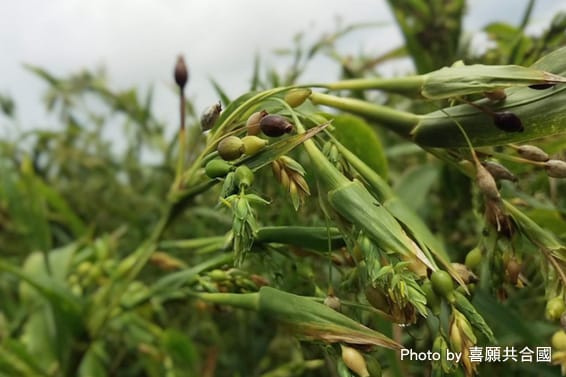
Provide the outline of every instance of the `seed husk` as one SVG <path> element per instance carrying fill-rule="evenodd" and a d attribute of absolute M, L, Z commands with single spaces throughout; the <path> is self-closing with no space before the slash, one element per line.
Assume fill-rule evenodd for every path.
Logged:
<path fill-rule="evenodd" d="M 485 197 L 491 200 L 497 201 L 501 198 L 494 178 L 485 167 L 480 164 L 477 164 L 476 181 L 480 190 Z"/>
<path fill-rule="evenodd" d="M 366 362 L 364 358 L 360 352 L 353 348 L 341 345 L 342 355 L 342 359 L 348 368 L 354 372 L 361 377 L 369 377 L 370 375 L 368 371 Z"/>
<path fill-rule="evenodd" d="M 524 130 L 521 120 L 518 116 L 511 112 L 507 111 L 500 111 L 502 112 L 497 112 L 493 114 L 494 125 L 500 129 L 506 132 L 523 132 Z"/>
<path fill-rule="evenodd" d="M 481 163 L 493 177 L 497 180 L 507 180 L 515 182 L 517 181 L 517 177 L 510 171 L 504 166 L 494 162 L 488 161 Z"/>
<path fill-rule="evenodd" d="M 247 135 L 257 135 L 261 132 L 260 123 L 261 119 L 268 115 L 268 111 L 262 110 L 254 113 L 247 119 L 246 124 Z"/>
<path fill-rule="evenodd" d="M 522 145 L 517 148 L 518 154 L 522 157 L 530 161 L 545 162 L 549 160 L 549 156 L 546 152 L 539 148 L 535 146 L 529 145 Z"/>
<path fill-rule="evenodd" d="M 243 153 L 243 143 L 241 139 L 236 136 L 228 136 L 221 140 L 217 146 L 217 150 L 221 158 L 228 161 L 234 160 L 240 157 Z"/>
<path fill-rule="evenodd" d="M 180 55 L 181 56 L 178 56 L 174 71 L 174 78 L 176 83 L 179 87 L 182 91 L 183 90 L 188 80 L 188 72 L 187 67 L 184 60 L 184 57 Z"/>
<path fill-rule="evenodd" d="M 545 167 L 547 174 L 549 177 L 558 178 L 566 178 L 566 161 L 553 159 L 545 162 Z"/>
<path fill-rule="evenodd" d="M 212 105 L 206 109 L 203 113 L 201 117 L 201 127 L 202 131 L 206 131 L 212 129 L 214 125 L 218 119 L 222 110 L 222 107 L 220 102 Z"/>
<path fill-rule="evenodd" d="M 267 115 L 260 120 L 260 126 L 261 130 L 266 136 L 273 137 L 278 137 L 291 132 L 293 129 L 293 125 L 285 118 L 281 116 L 277 115 Z"/>

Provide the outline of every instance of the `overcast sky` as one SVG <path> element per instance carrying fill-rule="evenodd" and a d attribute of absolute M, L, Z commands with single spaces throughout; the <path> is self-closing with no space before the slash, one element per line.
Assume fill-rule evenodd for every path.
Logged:
<path fill-rule="evenodd" d="M 123 89 L 133 86 L 147 87 L 151 84 L 155 85 L 156 112 L 161 119 L 169 121 L 176 127 L 176 98 L 170 91 L 172 68 L 178 53 L 183 53 L 190 68 L 189 95 L 201 109 L 217 100 L 208 80 L 212 76 L 225 87 L 231 96 L 238 96 L 248 88 L 254 56 L 257 51 L 266 62 L 275 62 L 271 50 L 288 46 L 297 32 L 308 30 L 308 39 L 313 40 L 324 32 L 334 30 L 337 15 L 346 24 L 357 22 L 382 22 L 390 24 L 379 31 L 359 32 L 339 45 L 342 51 L 380 53 L 401 43 L 401 37 L 394 25 L 385 0 L 288 0 L 284 1 L 254 0 L 22 0 L 16 1 L 0 0 L 0 73 L 0 92 L 11 96 L 16 100 L 19 123 L 27 127 L 47 127 L 55 121 L 47 119 L 42 109 L 41 97 L 46 87 L 40 80 L 22 68 L 22 63 L 40 65 L 58 76 L 82 69 L 105 65 L 112 88 Z M 494 19 L 518 23 L 527 0 L 471 0 L 465 28 L 472 33 Z M 544 25 L 558 9 L 566 10 L 566 0 L 538 0 L 533 22 Z M 336 66 L 322 61 L 306 73 L 303 81 L 336 79 Z"/>

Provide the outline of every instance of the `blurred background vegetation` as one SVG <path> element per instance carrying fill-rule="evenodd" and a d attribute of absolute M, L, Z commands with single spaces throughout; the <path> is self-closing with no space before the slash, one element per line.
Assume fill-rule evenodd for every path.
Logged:
<path fill-rule="evenodd" d="M 45 107 L 59 118 L 60 129 L 21 131 L 0 142 L 0 376 L 335 376 L 336 351 L 324 344 L 300 342 L 279 329 L 272 321 L 256 314 L 211 304 L 187 296 L 186 288 L 211 292 L 252 292 L 267 284 L 293 293 L 325 298 L 331 287 L 342 300 L 357 300 L 359 289 L 346 283 L 355 269 L 346 250 L 333 254 L 334 260 L 301 248 L 264 245 L 247 257 L 246 263 L 234 269 L 230 250 L 224 250 L 232 224 L 231 212 L 218 205 L 218 187 L 213 187 L 189 201 L 163 231 L 159 247 L 133 281 L 124 277 L 133 251 L 143 246 L 160 221 L 175 174 L 178 139 L 165 136 L 166 127 L 152 112 L 152 92 L 134 88 L 115 90 L 101 71 L 81 71 L 63 78 L 52 75 L 48 67 L 26 66 L 50 86 L 44 96 Z M 491 23 L 484 28 L 491 42 L 485 51 L 474 51 L 462 30 L 462 18 L 468 5 L 464 0 L 388 1 L 406 43 L 380 56 L 343 56 L 334 43 L 363 25 L 349 25 L 334 31 L 312 45 L 305 45 L 299 37 L 279 54 L 292 56 L 292 63 L 284 72 L 261 66 L 258 59 L 253 69 L 250 91 L 300 83 L 303 70 L 319 53 L 332 57 L 341 70 L 341 79 L 377 76 L 380 65 L 399 59 L 412 59 L 416 73 L 425 73 L 461 60 L 468 63 L 532 65 L 538 58 L 566 44 L 566 13 L 557 14 L 539 36 L 525 34 L 534 1 L 529 2 L 521 24 Z M 374 131 L 387 159 L 388 180 L 397 194 L 417 211 L 450 252 L 451 261 L 463 263 L 467 253 L 477 245 L 483 230 L 474 202 L 474 190 L 469 179 L 455 169 L 431 157 L 415 145 L 371 123 L 363 123 Z M 491 272 L 500 275 L 495 295 L 480 294 L 473 302 L 494 331 L 501 345 L 547 346 L 558 325 L 544 319 L 547 298 L 535 266 L 526 260 L 524 274 L 533 281 L 521 291 L 505 283 L 503 266 Z M 566 184 L 520 163 L 511 166 L 519 182 L 501 186 L 504 195 L 525 206 L 525 213 L 560 239 L 566 242 Z M 314 191 L 297 215 L 291 202 L 266 168 L 257 174 L 254 190 L 273 200 L 257 214 L 262 225 L 326 225 Z M 481 364 L 482 375 L 559 376 L 559 368 L 539 363 Z M 418 113 L 433 111 L 440 105 L 390 94 L 356 91 L 342 94 Z M 374 355 L 389 376 L 430 375 L 430 367 L 417 362 L 401 362 L 391 351 L 377 350 Z M 187 101 L 187 165 L 203 150 L 205 139 L 199 124 L 200 111 Z M 432 335 L 420 323 L 407 331 L 405 343 L 427 351 Z M 536 143 L 551 154 L 564 157 L 566 138 L 556 136 Z M 3 94 L 0 99 L 3 123 L 16 123 L 17 104 Z M 392 324 L 375 315 L 366 322 L 392 336 Z M 230 102 L 220 83 L 213 83 L 224 106 Z M 292 155 L 309 170 L 309 161 L 298 151 Z M 124 148 L 118 151 L 113 145 L 117 138 Z M 166 278 L 176 279 L 174 285 L 168 285 Z M 311 188 L 317 186 L 307 174 Z"/>

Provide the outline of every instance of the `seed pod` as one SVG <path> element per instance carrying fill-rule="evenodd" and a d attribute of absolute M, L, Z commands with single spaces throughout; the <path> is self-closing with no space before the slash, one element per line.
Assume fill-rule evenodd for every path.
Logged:
<path fill-rule="evenodd" d="M 484 168 L 481 164 L 477 164 L 476 181 L 480 190 L 485 197 L 491 200 L 499 201 L 500 195 L 495 181 L 493 177 L 486 168 Z"/>
<path fill-rule="evenodd" d="M 228 161 L 234 160 L 240 157 L 243 153 L 243 143 L 241 139 L 236 136 L 228 136 L 221 140 L 217 146 L 217 150 L 221 158 Z"/>
<path fill-rule="evenodd" d="M 264 139 L 251 135 L 249 135 L 242 138 L 242 140 L 244 147 L 243 151 L 245 155 L 251 156 L 256 154 L 266 146 L 268 142 Z"/>
<path fill-rule="evenodd" d="M 281 136 L 286 133 L 290 133 L 293 129 L 293 125 L 285 118 L 281 116 L 277 115 L 267 115 L 261 119 L 260 124 L 261 131 L 267 136 L 272 137 L 277 137 Z"/>
<path fill-rule="evenodd" d="M 549 155 L 541 149 L 535 146 L 529 145 L 522 145 L 517 148 L 518 154 L 522 157 L 530 161 L 545 162 L 549 160 Z"/>
<path fill-rule="evenodd" d="M 481 164 L 488 170 L 488 172 L 492 175 L 494 179 L 499 180 L 507 180 L 515 182 L 517 181 L 517 177 L 510 171 L 504 166 L 494 162 L 486 161 Z"/>
<path fill-rule="evenodd" d="M 545 162 L 545 167 L 547 174 L 549 177 L 558 178 L 566 178 L 566 161 L 560 160 L 556 160 L 552 159 Z"/>
<path fill-rule="evenodd" d="M 493 114 L 494 125 L 500 129 L 506 132 L 521 132 L 525 130 L 519 117 L 513 113 L 508 111 L 503 111 L 499 112 Z"/>
<path fill-rule="evenodd" d="M 307 98 L 311 95 L 312 91 L 311 89 L 305 88 L 297 88 L 299 89 L 295 89 L 288 91 L 284 98 L 284 99 L 290 106 L 294 108 L 299 106 L 304 103 Z"/>
<path fill-rule="evenodd" d="M 247 119 L 246 124 L 247 135 L 257 135 L 261 132 L 260 123 L 261 119 L 268 115 L 267 111 L 263 110 L 254 113 Z"/>
<path fill-rule="evenodd" d="M 214 125 L 218 119 L 220 114 L 222 110 L 222 107 L 220 102 L 212 105 L 204 111 L 201 117 L 201 127 L 202 131 L 206 131 L 212 129 Z"/>
<path fill-rule="evenodd" d="M 177 60 L 174 71 L 174 78 L 176 83 L 179 87 L 182 91 L 183 90 L 188 80 L 188 72 L 183 56 L 179 55 L 177 59 Z"/>
<path fill-rule="evenodd" d="M 370 377 L 365 360 L 361 353 L 355 349 L 347 346 L 341 345 L 342 355 L 342 359 L 348 368 L 354 372 L 361 377 Z"/>
<path fill-rule="evenodd" d="M 246 187 L 246 188 L 251 186 L 254 180 L 254 174 L 250 168 L 245 165 L 240 165 L 235 171 L 235 175 L 236 183 L 238 187 Z"/>
<path fill-rule="evenodd" d="M 230 172 L 233 166 L 224 160 L 215 159 L 208 162 L 205 167 L 205 172 L 208 177 L 212 178 L 216 178 L 223 177 Z"/>
<path fill-rule="evenodd" d="M 505 91 L 502 89 L 495 89 L 493 90 L 484 92 L 484 96 L 490 100 L 493 101 L 501 101 L 507 98 Z"/>

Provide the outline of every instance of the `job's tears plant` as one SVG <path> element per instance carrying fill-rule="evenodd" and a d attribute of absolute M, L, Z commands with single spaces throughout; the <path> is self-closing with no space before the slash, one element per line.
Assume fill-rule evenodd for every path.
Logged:
<path fill-rule="evenodd" d="M 128 167 L 126 179 L 145 195 L 117 186 L 109 203 L 133 196 L 140 207 L 133 218 L 149 213 L 147 231 L 127 244 L 128 224 L 101 235 L 88 228 L 62 195 L 45 184 L 49 175 L 40 172 L 42 159 L 22 157 L 17 169 L 5 167 L 0 198 L 9 203 L 9 213 L 29 235 L 33 251 L 19 268 L 15 258 L 0 257 L 1 282 L 0 333 L 0 374 L 30 376 L 101 376 L 120 375 L 181 376 L 244 375 L 273 376 L 326 375 L 352 376 L 459 375 L 494 374 L 494 365 L 471 362 L 470 347 L 552 347 L 553 363 L 564 367 L 565 270 L 564 223 L 558 210 L 564 205 L 558 188 L 564 175 L 563 136 L 565 125 L 566 49 L 559 48 L 530 65 L 437 64 L 435 55 L 420 49 L 428 36 L 422 23 L 433 19 L 447 30 L 459 32 L 449 17 L 463 13 L 456 1 L 433 18 L 428 6 L 420 9 L 415 36 L 406 35 L 407 49 L 422 55 L 416 60 L 419 75 L 385 79 L 378 77 L 347 79 L 327 83 L 271 85 L 231 100 L 216 86 L 222 99 L 198 115 L 184 96 L 191 92 L 188 64 L 179 56 L 173 72 L 181 103 L 179 133 L 171 145 L 163 146 L 167 179 L 146 178 L 142 169 Z M 148 138 L 159 139 L 148 107 L 100 89 L 100 83 L 81 77 L 89 91 L 100 90 L 107 98 L 138 115 Z M 459 354 L 458 360 L 442 358 L 426 364 L 401 360 L 402 348 L 421 353 Z M 393 93 L 400 103 L 419 104 L 399 111 L 393 101 L 381 106 L 369 99 L 375 91 Z M 434 211 L 447 211 L 451 225 L 465 229 L 465 236 L 444 233 L 444 224 L 432 221 Z M 450 212 L 449 201 L 443 194 L 458 190 L 469 208 Z M 558 374 L 558 366 L 512 364 L 522 373 L 532 368 L 549 375 Z M 51 251 L 49 229 L 64 241 L 68 231 L 77 240 Z M 548 182 L 550 201 L 528 191 L 542 182 Z M 417 3 L 393 5 L 398 19 Z M 442 36 L 455 60 L 457 38 Z M 26 208 L 17 193 L 25 189 L 32 203 Z M 398 160 L 418 169 L 393 169 Z M 455 184 L 448 173 L 465 179 L 466 185 Z M 520 56 L 522 49 L 512 46 L 510 56 Z M 127 162 L 137 161 L 133 150 Z M 356 66 L 344 66 L 353 75 Z"/>

